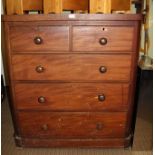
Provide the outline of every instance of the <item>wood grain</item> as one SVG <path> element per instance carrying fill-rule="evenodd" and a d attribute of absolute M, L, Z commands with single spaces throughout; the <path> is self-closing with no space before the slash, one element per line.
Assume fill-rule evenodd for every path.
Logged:
<path fill-rule="evenodd" d="M 22 17 L 19 15 L 2 15 L 2 21 L 12 21 L 21 22 L 23 21 L 27 23 L 29 21 L 33 22 L 35 21 L 39 22 L 40 21 L 67 21 L 86 21 L 114 21 L 116 22 L 121 21 L 121 22 L 123 25 L 124 21 L 130 21 L 134 22 L 141 21 L 143 18 L 144 17 L 140 14 L 77 14 L 76 13 L 75 18 L 69 18 L 68 14 L 47 14 L 49 15 L 44 14 L 40 14 L 38 15 L 22 15 Z"/>
<path fill-rule="evenodd" d="M 6 0 L 6 11 L 7 15 L 15 14 L 13 13 L 15 12 L 14 5 L 14 1 L 12 0 Z"/>
<path fill-rule="evenodd" d="M 43 0 L 32 0 L 34 1 L 30 0 L 22 0 L 23 2 L 23 10 L 26 11 L 30 11 L 33 10 L 31 11 L 36 10 L 43 10 Z"/>
<path fill-rule="evenodd" d="M 90 14 L 91 13 L 111 13 L 111 0 L 89 0 L 90 7 L 89 5 Z"/>
<path fill-rule="evenodd" d="M 89 9 L 89 0 L 77 0 L 79 1 L 75 0 L 62 0 L 63 4 L 63 10 L 84 10 L 84 11 Z"/>
<path fill-rule="evenodd" d="M 17 109 L 22 110 L 42 110 L 63 111 L 117 111 L 127 111 L 128 103 L 128 99 L 127 101 L 129 90 L 129 85 L 127 84 L 115 84 L 93 83 L 54 83 L 42 84 L 34 83 L 36 84 L 31 83 L 27 84 L 23 83 L 17 83 L 15 86 L 16 101 Z M 99 101 L 98 96 L 103 94 L 105 96 L 105 100 L 103 101 Z M 43 97 L 45 98 L 45 102 L 43 103 L 39 103 L 38 100 L 39 97 Z"/>
<path fill-rule="evenodd" d="M 28 52 L 33 50 L 34 51 L 41 50 L 42 52 L 45 50 L 52 50 L 57 51 L 61 50 L 65 51 L 69 50 L 69 27 L 67 26 L 35 26 L 37 27 L 29 26 L 31 27 L 23 26 L 19 26 L 21 27 L 15 26 L 17 27 L 10 27 L 10 35 L 11 47 L 13 51 L 15 51 L 13 50 L 23 53 L 21 52 L 26 51 Z M 35 44 L 34 42 L 34 38 L 38 36 L 41 37 L 43 41 L 43 43 L 39 45 Z"/>
<path fill-rule="evenodd" d="M 27 11 L 34 10 L 38 11 L 39 10 L 44 12 L 44 14 L 53 13 L 60 13 L 64 10 L 87 10 L 87 13 L 89 10 L 89 13 L 111 13 L 111 11 L 122 10 L 130 10 L 130 6 L 131 2 L 130 0 L 77 0 L 79 1 L 73 0 L 33 0 L 34 1 L 28 0 L 7 0 L 6 2 L 7 10 L 7 14 L 10 15 L 15 13 L 19 14 L 23 14 L 23 11 Z"/>
<path fill-rule="evenodd" d="M 90 152 L 92 148 L 120 148 L 124 149 L 124 144 L 125 142 L 130 144 L 131 143 L 131 139 L 125 139 L 124 141 L 124 138 L 112 138 L 94 139 L 82 139 L 84 140 L 78 139 L 53 139 L 45 138 L 47 139 L 39 138 L 22 138 L 17 140 L 20 141 L 20 146 L 23 147 L 32 147 L 36 148 L 49 147 L 57 147 L 64 148 L 62 147 L 71 148 L 71 147 L 78 148 L 90 148 Z"/>
<path fill-rule="evenodd" d="M 131 55 L 105 55 L 97 54 L 99 55 L 83 54 L 76 54 L 72 55 L 68 54 L 54 55 L 42 55 L 44 54 L 36 55 L 32 55 L 28 54 L 30 55 L 16 55 L 12 56 L 12 63 L 13 79 L 16 80 L 63 80 L 61 81 L 70 80 L 79 80 L 90 81 L 94 80 L 94 81 L 98 80 L 103 81 L 116 81 L 120 80 L 125 81 L 129 81 L 130 79 L 131 65 Z M 44 71 L 42 73 L 38 73 L 35 68 L 39 66 L 44 67 Z M 107 72 L 102 74 L 99 70 L 101 66 L 105 66 L 107 68 Z"/>
<path fill-rule="evenodd" d="M 62 139 L 69 138 L 83 138 L 81 139 L 88 138 L 108 138 L 112 137 L 119 138 L 123 138 L 124 136 L 125 131 L 126 113 L 94 113 L 67 113 L 69 112 L 61 113 L 63 112 L 59 113 L 44 112 L 40 113 L 36 112 L 19 112 L 19 118 L 21 130 L 21 136 L 29 138 L 27 137 L 36 138 L 36 137 L 43 138 L 64 138 Z M 102 124 L 102 127 L 99 129 L 96 128 L 97 124 Z M 44 127 L 46 124 L 46 130 Z"/>
<path fill-rule="evenodd" d="M 63 9 L 62 6 L 62 0 L 43 0 L 43 2 L 44 14 L 53 13 L 61 13 Z"/>
<path fill-rule="evenodd" d="M 17 14 L 23 14 L 23 1 L 21 0 L 6 0 L 6 12 L 8 15 Z"/>
<path fill-rule="evenodd" d="M 112 27 L 106 26 L 102 25 L 104 26 L 74 26 L 73 29 L 73 51 L 88 51 L 92 52 L 97 51 L 102 51 L 102 52 L 106 51 L 110 51 L 114 52 L 119 51 L 125 52 L 126 51 L 132 51 L 133 40 L 134 34 L 134 27 Z M 99 42 L 100 39 L 103 38 L 103 37 L 107 39 L 107 44 L 105 45 L 101 45 Z"/>
<path fill-rule="evenodd" d="M 131 6 L 131 0 L 111 0 L 111 6 L 112 10 L 116 10 L 114 11 L 119 10 L 130 10 Z"/>
<path fill-rule="evenodd" d="M 18 14 L 23 14 L 24 13 L 23 10 L 23 1 L 21 0 L 16 0 L 14 1 L 15 13 Z"/>

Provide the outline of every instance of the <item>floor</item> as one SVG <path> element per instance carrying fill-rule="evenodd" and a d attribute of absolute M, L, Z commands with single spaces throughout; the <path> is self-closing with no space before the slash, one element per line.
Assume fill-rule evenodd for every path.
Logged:
<path fill-rule="evenodd" d="M 44 148 L 38 149 L 26 148 L 26 149 L 16 147 L 14 142 L 13 135 L 13 129 L 11 117 L 8 105 L 7 98 L 3 101 L 1 111 L 2 109 L 2 114 L 1 112 L 2 118 L 2 130 L 1 151 L 2 155 L 152 155 L 152 131 L 152 98 L 152 94 L 150 91 L 150 86 L 152 89 L 152 84 L 148 85 L 150 84 L 145 85 L 145 82 L 143 86 L 143 87 L 145 91 L 142 91 L 141 94 L 140 101 L 139 99 L 140 104 L 139 104 L 137 117 L 135 135 L 133 148 L 128 150 L 120 149 L 83 149 L 73 148 L 67 149 L 69 148 L 64 148 L 58 149 L 60 148 L 56 148 L 42 149 Z"/>

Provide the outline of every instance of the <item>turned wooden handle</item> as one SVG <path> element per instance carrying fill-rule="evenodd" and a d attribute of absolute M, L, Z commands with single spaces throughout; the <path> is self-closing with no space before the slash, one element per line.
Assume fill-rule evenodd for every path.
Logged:
<path fill-rule="evenodd" d="M 96 124 L 96 129 L 98 130 L 102 130 L 103 128 L 103 123 L 99 122 Z"/>
<path fill-rule="evenodd" d="M 42 96 L 41 95 L 38 99 L 38 102 L 41 103 L 45 103 L 46 102 L 46 98 Z"/>
<path fill-rule="evenodd" d="M 99 95 L 98 96 L 98 100 L 102 102 L 105 101 L 105 95 L 103 94 Z"/>
<path fill-rule="evenodd" d="M 99 69 L 100 73 L 106 73 L 107 71 L 107 67 L 105 66 L 101 66 Z"/>
<path fill-rule="evenodd" d="M 45 68 L 41 66 L 37 66 L 36 68 L 36 72 L 40 73 L 44 72 Z"/>
<path fill-rule="evenodd" d="M 48 129 L 48 125 L 47 124 L 43 124 L 41 128 L 43 129 L 41 130 L 47 131 Z"/>
<path fill-rule="evenodd" d="M 107 39 L 105 38 L 101 38 L 100 37 L 99 42 L 101 45 L 106 45 L 107 43 Z"/>
<path fill-rule="evenodd" d="M 38 36 L 34 38 L 34 43 L 38 45 L 42 44 L 43 40 L 41 37 Z"/>

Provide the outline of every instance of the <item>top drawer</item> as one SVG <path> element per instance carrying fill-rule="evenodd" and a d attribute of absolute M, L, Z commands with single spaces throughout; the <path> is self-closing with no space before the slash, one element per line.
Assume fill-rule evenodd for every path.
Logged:
<path fill-rule="evenodd" d="M 59 52 L 60 51 L 68 51 L 69 49 L 69 27 L 67 26 L 25 26 L 13 26 L 11 27 L 10 28 L 10 37 L 11 47 L 13 51 L 24 52 L 31 52 L 31 51 L 35 52 L 39 52 L 50 51 L 50 50 Z"/>
<path fill-rule="evenodd" d="M 134 31 L 134 27 L 120 26 L 74 26 L 73 29 L 73 51 L 77 51 L 100 52 L 110 51 L 111 52 L 115 52 L 119 51 L 124 52 L 131 52 L 133 47 L 133 41 Z"/>

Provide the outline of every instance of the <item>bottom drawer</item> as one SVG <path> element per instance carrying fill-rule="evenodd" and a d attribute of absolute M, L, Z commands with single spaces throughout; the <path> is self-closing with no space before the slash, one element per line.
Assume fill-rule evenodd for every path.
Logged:
<path fill-rule="evenodd" d="M 116 138 L 120 138 L 125 136 L 125 131 L 126 113 L 124 112 L 115 112 L 111 113 L 93 112 L 94 113 L 86 112 L 75 112 L 77 113 L 69 112 L 19 112 L 19 118 L 21 135 L 24 137 L 37 138 L 37 137 L 42 138 L 110 138 L 114 137 Z"/>

